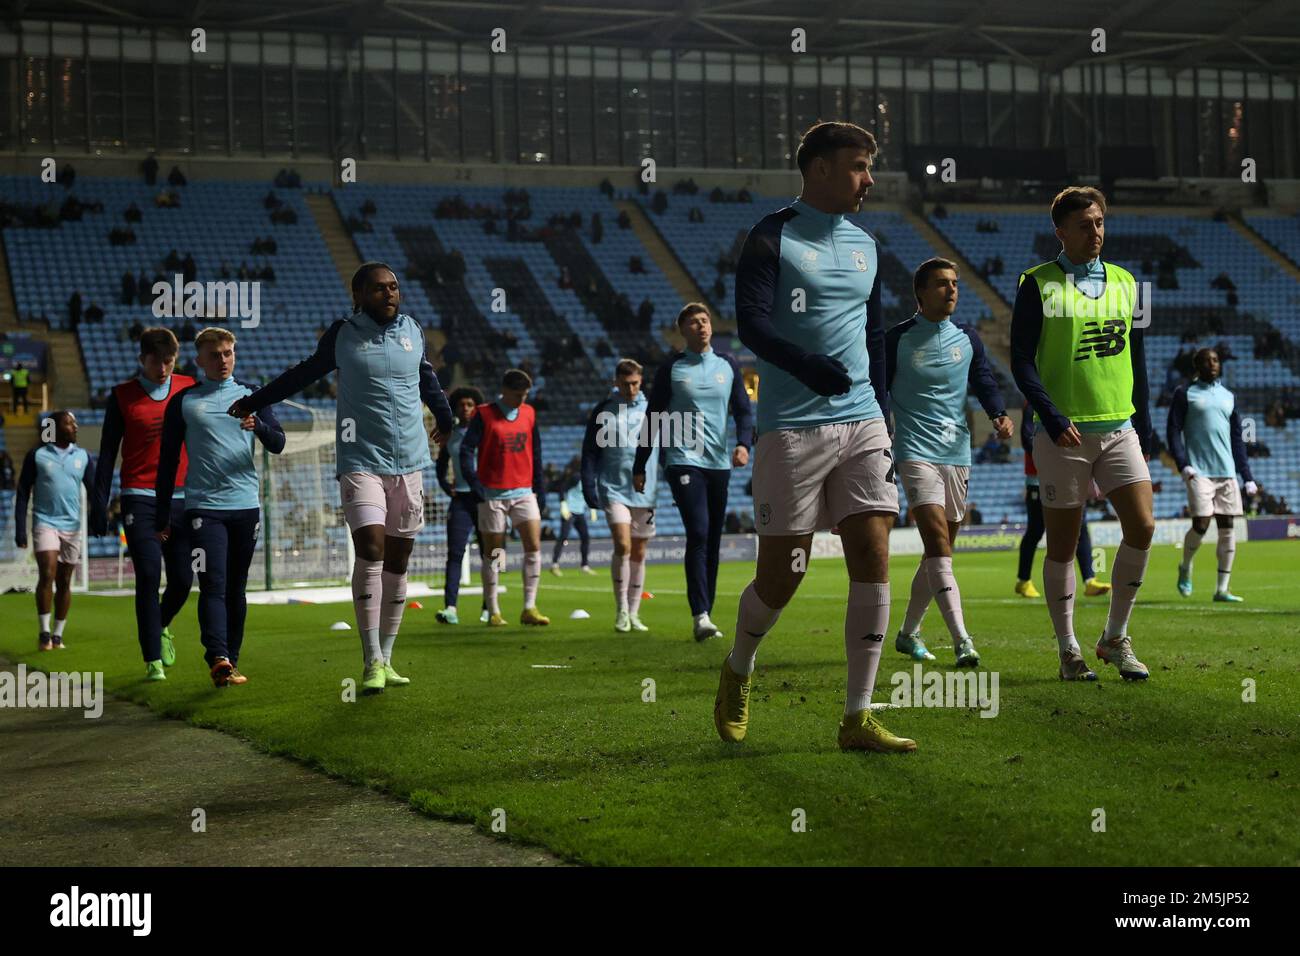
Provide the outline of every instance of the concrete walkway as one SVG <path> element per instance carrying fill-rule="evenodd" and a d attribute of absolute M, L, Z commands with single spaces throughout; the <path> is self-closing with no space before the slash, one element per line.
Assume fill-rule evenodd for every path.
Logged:
<path fill-rule="evenodd" d="M 99 719 L 86 720 L 79 709 L 0 709 L 0 862 L 0 866 L 300 866 L 552 866 L 560 862 L 543 851 L 496 841 L 467 825 L 438 821 L 419 814 L 400 801 L 317 773 L 291 760 L 262 754 L 230 735 L 157 716 L 143 706 L 109 698 Z M 191 826 L 195 807 L 206 810 L 206 832 L 194 833 Z M 0 660 L 0 669 L 13 673 L 14 667 Z"/>

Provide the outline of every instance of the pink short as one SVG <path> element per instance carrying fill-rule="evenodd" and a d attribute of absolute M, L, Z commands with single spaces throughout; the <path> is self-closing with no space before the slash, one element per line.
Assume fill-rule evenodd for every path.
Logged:
<path fill-rule="evenodd" d="M 339 481 L 345 516 L 349 528 L 354 532 L 359 528 L 383 524 L 387 536 L 413 539 L 424 523 L 423 490 L 422 472 L 416 471 L 402 475 L 378 475 L 354 472 L 341 475 Z"/>
<path fill-rule="evenodd" d="M 75 566 L 79 561 L 81 549 L 81 531 L 64 531 L 51 528 L 47 526 L 38 525 L 33 527 L 32 535 L 34 553 L 59 551 L 58 563 Z"/>

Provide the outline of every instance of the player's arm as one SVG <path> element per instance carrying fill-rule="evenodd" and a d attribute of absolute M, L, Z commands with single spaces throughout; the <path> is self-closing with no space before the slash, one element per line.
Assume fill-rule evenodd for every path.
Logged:
<path fill-rule="evenodd" d="M 477 463 L 478 450 L 484 434 L 482 415 L 481 412 L 472 418 L 467 428 L 459 450 L 459 458 L 462 475 L 476 495 L 481 499 L 486 499 L 484 488 L 478 478 Z"/>
<path fill-rule="evenodd" d="M 889 420 L 890 405 L 887 385 L 885 320 L 882 306 L 881 273 L 878 267 L 873 287 L 866 304 L 866 346 L 868 351 L 869 373 L 878 404 L 887 424 Z"/>
<path fill-rule="evenodd" d="M 643 419 L 632 471 L 633 477 L 645 475 L 648 461 L 658 437 L 658 429 L 651 424 L 659 421 L 659 414 L 668 408 L 672 395 L 672 386 L 671 371 L 673 359 L 669 359 L 661 364 L 657 370 L 648 398 L 646 412 Z"/>
<path fill-rule="evenodd" d="M 733 356 L 725 355 L 725 359 L 732 368 L 733 378 L 729 403 L 729 410 L 735 422 L 737 437 L 737 445 L 748 450 L 752 448 L 754 431 L 754 415 L 752 403 L 746 390 L 742 370 Z"/>
<path fill-rule="evenodd" d="M 598 418 L 606 403 L 602 401 L 597 403 L 591 413 L 584 434 L 581 457 L 581 479 L 584 501 L 589 508 L 595 509 L 600 507 L 597 476 L 602 451 L 597 440 L 598 432 Z"/>
<path fill-rule="evenodd" d="M 101 443 L 94 474 L 93 491 L 90 496 L 89 533 L 94 536 L 107 535 L 107 510 L 116 460 L 125 433 L 125 421 L 121 411 L 116 391 L 110 393 L 101 434 Z"/>
<path fill-rule="evenodd" d="M 1031 405 L 1026 404 L 1022 411 L 1022 418 L 1020 430 L 1020 439 L 1022 447 L 1026 452 L 1032 453 L 1034 428 L 1033 425 L 1033 413 Z"/>
<path fill-rule="evenodd" d="M 28 504 L 35 484 L 37 473 L 35 456 L 39 446 L 29 450 L 24 459 L 16 488 L 15 503 L 15 545 L 21 549 L 27 547 L 27 528 Z"/>
<path fill-rule="evenodd" d="M 93 457 L 88 455 L 87 465 L 82 475 L 82 484 L 87 496 L 87 502 L 93 502 L 93 498 L 95 483 L 95 461 Z"/>
<path fill-rule="evenodd" d="M 546 486 L 542 460 L 542 453 L 540 437 L 540 427 L 535 421 L 531 436 L 533 464 L 533 475 L 532 486 L 540 504 L 545 502 Z"/>
<path fill-rule="evenodd" d="M 422 346 L 422 356 L 419 367 L 419 378 L 421 399 L 432 413 L 439 433 L 445 438 L 449 436 L 455 424 L 454 416 L 445 393 Z"/>
<path fill-rule="evenodd" d="M 269 383 L 256 391 L 232 404 L 228 412 L 235 417 L 243 418 L 298 393 L 335 370 L 337 366 L 335 349 L 338 336 L 345 321 L 341 319 L 334 322 L 321 337 L 313 354 L 303 361 L 282 373 Z"/>
<path fill-rule="evenodd" d="M 1028 400 L 1054 442 L 1073 424 L 1056 408 L 1040 378 L 1036 366 L 1036 355 L 1043 323 L 1042 300 L 1035 281 L 1022 275 L 1014 305 L 1010 336 L 1011 371 L 1018 388 Z"/>
<path fill-rule="evenodd" d="M 435 476 L 441 490 L 449 497 L 455 497 L 454 485 L 448 478 L 448 470 L 450 462 L 450 452 L 447 442 L 440 446 L 435 465 Z"/>
<path fill-rule="evenodd" d="M 1190 464 L 1183 436 L 1185 420 L 1188 408 L 1187 389 L 1186 385 L 1178 385 L 1172 397 L 1166 424 L 1166 444 L 1179 472 L 1182 473 Z"/>
<path fill-rule="evenodd" d="M 749 232 L 737 266 L 735 300 L 738 337 L 756 356 L 787 372 L 817 394 L 827 396 L 847 393 L 853 384 L 844 365 L 830 356 L 810 353 L 778 334 L 771 319 L 777 293 L 780 264 L 781 220 L 772 216 L 764 219 Z"/>
<path fill-rule="evenodd" d="M 164 414 L 155 487 L 155 529 L 160 532 L 167 528 L 170 522 L 170 504 L 173 496 L 182 447 L 185 441 L 186 429 L 183 411 L 183 402 L 188 391 L 197 386 L 190 386 L 176 394 L 168 404 Z"/>
<path fill-rule="evenodd" d="M 1254 482 L 1248 460 L 1247 450 L 1243 438 L 1241 420 L 1235 405 L 1230 417 L 1230 438 L 1234 463 L 1243 480 L 1248 484 Z"/>
<path fill-rule="evenodd" d="M 972 343 L 972 358 L 968 372 L 968 389 L 975 394 L 983 409 L 990 419 L 994 421 L 1006 416 L 1005 403 L 987 356 L 982 340 L 974 328 L 967 326 L 960 326 Z"/>
<path fill-rule="evenodd" d="M 1133 381 L 1132 400 L 1135 410 L 1133 417 L 1133 425 L 1137 432 L 1143 454 L 1149 458 L 1152 453 L 1152 423 L 1150 411 L 1149 388 L 1145 359 L 1144 332 L 1139 328 L 1131 328 L 1130 333 L 1130 352 L 1133 371 Z"/>
<path fill-rule="evenodd" d="M 284 449 L 287 439 L 283 428 L 274 412 L 274 405 L 269 405 L 255 413 L 254 433 L 263 446 L 273 454 L 280 454 Z"/>
<path fill-rule="evenodd" d="M 887 331 L 885 339 L 885 392 L 891 392 L 897 371 L 897 354 L 900 341 L 904 333 L 914 326 L 914 320 L 909 319 L 896 325 Z"/>

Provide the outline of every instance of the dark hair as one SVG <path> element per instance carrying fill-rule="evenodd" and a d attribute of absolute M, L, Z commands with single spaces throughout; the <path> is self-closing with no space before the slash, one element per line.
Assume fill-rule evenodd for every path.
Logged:
<path fill-rule="evenodd" d="M 852 123 L 834 121 L 816 123 L 804 132 L 796 153 L 796 160 L 802 174 L 806 174 L 808 167 L 815 159 L 825 157 L 842 148 L 865 149 L 873 157 L 877 151 L 877 143 L 872 133 Z"/>
<path fill-rule="evenodd" d="M 150 327 L 141 333 L 139 341 L 140 356 L 153 355 L 162 359 L 173 358 L 179 354 L 179 343 L 174 333 L 166 327 Z"/>
<path fill-rule="evenodd" d="M 370 273 L 382 269 L 394 272 L 386 263 L 378 261 L 367 261 L 357 268 L 353 275 L 350 283 L 354 306 L 364 291 Z"/>
<path fill-rule="evenodd" d="M 472 386 L 461 386 L 454 389 L 448 396 L 449 403 L 452 407 L 454 412 L 457 405 L 465 398 L 470 398 L 476 406 L 480 405 L 484 403 L 484 395 L 480 390 Z"/>
<path fill-rule="evenodd" d="M 1199 374 L 1203 363 L 1207 362 L 1210 354 L 1218 355 L 1218 349 L 1211 347 L 1204 347 L 1197 350 L 1193 356 L 1193 365 L 1199 376 Z"/>
<path fill-rule="evenodd" d="M 682 324 L 686 319 L 695 314 L 703 312 L 711 317 L 708 307 L 704 303 L 698 302 L 690 302 L 683 307 L 678 314 L 675 321 L 675 326 L 680 330 Z"/>
<path fill-rule="evenodd" d="M 1059 228 L 1064 220 L 1073 213 L 1087 208 L 1095 203 L 1104 216 L 1107 207 L 1104 195 L 1100 190 L 1094 187 L 1084 187 L 1072 186 L 1064 189 L 1054 197 L 1051 207 L 1051 217 L 1055 226 Z"/>
<path fill-rule="evenodd" d="M 510 369 L 504 375 L 502 381 L 502 387 L 506 389 L 531 389 L 533 383 L 531 378 L 527 373 L 520 369 Z"/>
<path fill-rule="evenodd" d="M 643 374 L 643 366 L 635 360 L 630 358 L 622 358 L 616 366 L 615 373 L 616 377 L 623 377 L 638 374 Z"/>
<path fill-rule="evenodd" d="M 932 257 L 919 265 L 915 271 L 913 279 L 914 294 L 919 304 L 921 291 L 928 283 L 931 273 L 945 269 L 951 269 L 960 276 L 958 265 L 950 260 L 940 257 Z"/>

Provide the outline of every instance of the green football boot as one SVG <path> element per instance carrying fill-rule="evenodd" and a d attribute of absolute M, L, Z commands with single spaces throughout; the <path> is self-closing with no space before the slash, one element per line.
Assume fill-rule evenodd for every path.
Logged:
<path fill-rule="evenodd" d="M 972 638 L 968 636 L 962 639 L 955 649 L 957 667 L 978 667 L 980 663 L 980 656 L 976 650 Z"/>
<path fill-rule="evenodd" d="M 174 641 L 174 637 L 169 627 L 163 627 L 161 634 L 161 660 L 164 666 L 169 667 L 174 665 L 176 660 L 176 655 Z"/>
<path fill-rule="evenodd" d="M 384 667 L 385 681 L 387 686 L 403 686 L 407 685 L 411 682 L 409 678 L 404 677 L 397 673 L 390 663 L 385 663 Z"/>
<path fill-rule="evenodd" d="M 365 668 L 361 686 L 363 695 L 370 695 L 382 693 L 386 685 L 386 668 L 381 658 L 368 664 Z"/>
<path fill-rule="evenodd" d="M 146 672 L 145 679 L 151 681 L 163 681 L 167 679 L 163 662 L 160 660 L 146 662 Z"/>
<path fill-rule="evenodd" d="M 457 609 L 454 607 L 449 607 L 441 610 L 437 611 L 435 616 L 437 621 L 442 624 L 455 625 L 459 624 Z"/>

